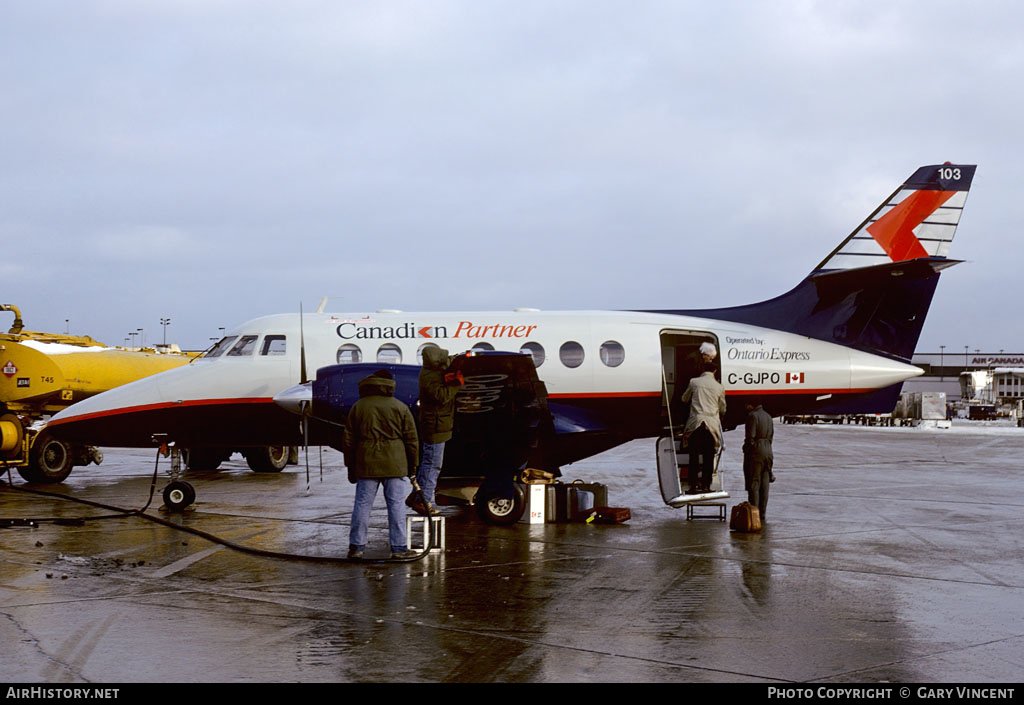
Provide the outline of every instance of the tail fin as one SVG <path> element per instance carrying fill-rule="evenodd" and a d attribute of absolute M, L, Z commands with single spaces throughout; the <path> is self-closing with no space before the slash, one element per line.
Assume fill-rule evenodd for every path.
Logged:
<path fill-rule="evenodd" d="M 908 361 L 914 353 L 941 270 L 959 262 L 946 258 L 977 166 L 947 164 L 921 167 L 891 195 L 793 290 L 773 299 L 752 305 L 721 309 L 677 312 L 682 314 L 715 318 L 788 331 Z"/>
<path fill-rule="evenodd" d="M 921 167 L 885 201 L 826 258 L 816 267 L 815 271 L 856 268 L 929 257 L 947 257 L 976 169 L 975 165 L 954 165 L 947 162 L 943 165 Z"/>

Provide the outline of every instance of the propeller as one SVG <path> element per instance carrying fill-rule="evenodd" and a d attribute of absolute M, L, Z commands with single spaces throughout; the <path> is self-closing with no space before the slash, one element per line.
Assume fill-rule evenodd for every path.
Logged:
<path fill-rule="evenodd" d="M 300 300 L 300 384 L 304 384 L 308 381 L 304 340 L 304 317 L 302 304 Z"/>
<path fill-rule="evenodd" d="M 274 396 L 275 403 L 290 412 L 300 415 L 306 469 L 306 493 L 309 494 L 310 485 L 308 447 L 309 443 L 309 425 L 312 412 L 312 386 L 309 379 L 304 340 L 304 315 L 302 303 L 300 301 L 300 383 L 282 391 Z M 321 454 L 321 483 L 323 479 L 322 454 Z"/>
<path fill-rule="evenodd" d="M 300 405 L 302 412 L 302 418 L 303 440 L 305 460 L 306 478 L 306 493 L 308 497 L 310 490 L 310 479 L 309 468 L 308 447 L 309 443 L 308 432 L 309 423 L 308 402 L 303 401 Z"/>
<path fill-rule="evenodd" d="M 304 399 L 298 403 L 302 421 L 303 440 L 305 460 L 306 476 L 306 496 L 310 491 L 309 461 L 308 454 L 308 440 L 309 418 L 311 403 Z M 300 385 L 306 385 L 308 381 L 304 340 L 304 315 L 302 302 L 300 300 Z"/>

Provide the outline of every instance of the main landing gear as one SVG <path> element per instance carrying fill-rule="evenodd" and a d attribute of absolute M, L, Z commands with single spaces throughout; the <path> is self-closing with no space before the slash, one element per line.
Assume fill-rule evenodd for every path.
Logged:
<path fill-rule="evenodd" d="M 474 505 L 481 520 L 494 525 L 505 526 L 517 523 L 524 513 L 526 508 L 526 500 L 525 493 L 517 482 L 514 486 L 514 496 L 510 498 L 504 498 L 494 497 L 485 499 L 478 494 L 473 501 Z"/>

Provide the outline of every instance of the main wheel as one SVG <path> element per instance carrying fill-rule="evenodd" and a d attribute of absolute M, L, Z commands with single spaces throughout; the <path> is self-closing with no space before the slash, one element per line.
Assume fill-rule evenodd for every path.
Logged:
<path fill-rule="evenodd" d="M 516 523 L 522 516 L 526 507 L 525 495 L 520 485 L 514 485 L 514 498 L 493 498 L 485 500 L 475 499 L 474 501 L 479 517 L 487 523 L 498 525 L 508 525 Z"/>
<path fill-rule="evenodd" d="M 163 491 L 163 497 L 165 505 L 169 510 L 176 511 L 180 511 L 192 504 L 195 500 L 196 494 L 194 488 L 190 483 L 182 481 L 173 481 Z"/>
<path fill-rule="evenodd" d="M 73 466 L 73 456 L 71 447 L 62 441 L 56 439 L 45 432 L 37 437 L 31 448 L 29 466 L 17 468 L 19 473 L 27 482 L 49 484 L 62 482 L 71 473 Z"/>
<path fill-rule="evenodd" d="M 220 448 L 188 448 L 184 450 L 183 458 L 186 464 L 188 470 L 199 471 L 216 471 L 221 463 L 230 457 L 230 452 Z"/>
<path fill-rule="evenodd" d="M 245 455 L 247 463 L 252 470 L 259 473 L 279 472 L 283 470 L 288 463 L 290 448 L 286 446 L 266 446 L 247 449 Z"/>

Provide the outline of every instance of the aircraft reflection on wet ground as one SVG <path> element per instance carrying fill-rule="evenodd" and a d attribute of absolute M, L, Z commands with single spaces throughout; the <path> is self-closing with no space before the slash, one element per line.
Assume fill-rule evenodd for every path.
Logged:
<path fill-rule="evenodd" d="M 654 468 L 653 441 L 637 441 L 565 469 L 565 478 L 607 483 L 612 505 L 631 507 L 633 519 L 622 525 L 565 524 L 485 526 L 467 509 L 447 509 L 447 551 L 408 565 L 332 565 L 255 557 L 137 518 L 108 519 L 71 527 L 49 523 L 0 530 L 0 637 L 5 645 L 0 679 L 12 682 L 230 682 L 445 681 L 474 682 L 995 682 L 1019 680 L 1024 642 L 1024 555 L 1018 528 L 1024 432 L 969 424 L 943 430 L 777 426 L 775 483 L 764 533 L 738 535 L 717 519 L 694 519 L 662 505 Z M 345 555 L 353 491 L 337 453 L 325 450 L 323 478 L 313 449 L 310 494 L 302 464 L 278 475 L 254 474 L 234 460 L 222 472 L 189 474 L 201 490 L 196 508 L 175 520 L 256 548 L 313 555 Z M 64 485 L 46 488 L 126 508 L 140 507 L 148 496 L 154 457 L 147 451 L 110 450 L 102 467 L 73 475 Z M 76 517 L 104 513 L 80 505 L 16 492 L 0 489 L 0 517 Z M 724 465 L 730 506 L 741 499 L 740 436 L 729 432 Z M 386 550 L 386 523 L 382 500 L 377 499 L 369 552 Z"/>

